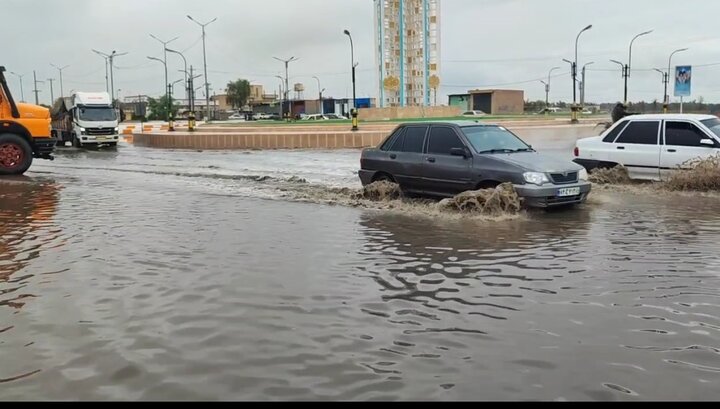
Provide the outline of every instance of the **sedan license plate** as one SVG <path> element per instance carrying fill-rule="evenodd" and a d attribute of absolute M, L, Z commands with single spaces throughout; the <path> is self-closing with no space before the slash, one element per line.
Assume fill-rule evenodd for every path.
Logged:
<path fill-rule="evenodd" d="M 564 197 L 575 196 L 580 195 L 581 191 L 580 192 L 580 187 L 575 187 L 573 188 L 567 188 L 559 189 L 558 192 L 558 197 Z"/>

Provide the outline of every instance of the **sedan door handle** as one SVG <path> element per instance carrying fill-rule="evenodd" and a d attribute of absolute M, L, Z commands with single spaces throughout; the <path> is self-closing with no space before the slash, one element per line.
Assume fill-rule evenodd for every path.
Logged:
<path fill-rule="evenodd" d="M 671 153 L 675 153 L 678 151 L 675 149 L 668 149 L 667 152 Z"/>
<path fill-rule="evenodd" d="M 436 159 L 432 157 L 428 158 L 427 157 L 427 161 L 431 163 L 435 163 L 436 161 Z"/>
<path fill-rule="evenodd" d="M 390 159 L 396 159 L 397 157 L 397 155 L 395 154 L 391 154 L 389 155 Z"/>
<path fill-rule="evenodd" d="M 619 146 L 618 145 L 617 150 L 625 150 L 625 147 L 621 146 Z"/>

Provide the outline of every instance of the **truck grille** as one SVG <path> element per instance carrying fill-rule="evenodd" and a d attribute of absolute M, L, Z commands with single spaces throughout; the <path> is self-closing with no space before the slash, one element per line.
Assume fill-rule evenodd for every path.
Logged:
<path fill-rule="evenodd" d="M 86 134 L 89 135 L 93 136 L 114 135 L 115 133 L 114 128 L 86 128 Z"/>
<path fill-rule="evenodd" d="M 550 176 L 552 180 L 555 184 L 567 184 L 576 183 L 578 180 L 578 172 L 570 172 L 566 174 L 560 173 L 551 173 Z"/>

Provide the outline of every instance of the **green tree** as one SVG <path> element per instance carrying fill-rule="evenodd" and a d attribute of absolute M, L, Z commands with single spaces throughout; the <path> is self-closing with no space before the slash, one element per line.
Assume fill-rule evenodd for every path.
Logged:
<path fill-rule="evenodd" d="M 148 120 L 164 120 L 167 118 L 168 108 L 168 96 L 163 96 L 157 99 L 152 98 L 148 98 L 148 109 L 149 111 Z M 171 110 L 172 115 L 175 116 L 178 110 L 178 106 L 171 100 L 172 105 Z"/>
<path fill-rule="evenodd" d="M 227 91 L 228 101 L 232 106 L 234 108 L 239 108 L 245 105 L 250 95 L 250 85 L 249 81 L 243 79 L 239 79 L 236 81 L 227 83 Z"/>

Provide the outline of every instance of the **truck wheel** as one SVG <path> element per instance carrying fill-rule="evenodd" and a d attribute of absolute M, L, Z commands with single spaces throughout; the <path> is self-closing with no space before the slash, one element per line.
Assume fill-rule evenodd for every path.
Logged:
<path fill-rule="evenodd" d="M 0 175 L 19 175 L 25 173 L 32 163 L 33 158 L 32 153 L 32 149 L 28 142 L 18 135 L 10 134 L 0 134 Z"/>
<path fill-rule="evenodd" d="M 72 146 L 76 148 L 81 148 L 82 146 L 82 145 L 77 135 L 73 134 L 72 137 Z"/>

